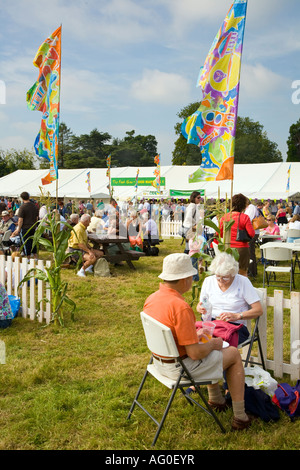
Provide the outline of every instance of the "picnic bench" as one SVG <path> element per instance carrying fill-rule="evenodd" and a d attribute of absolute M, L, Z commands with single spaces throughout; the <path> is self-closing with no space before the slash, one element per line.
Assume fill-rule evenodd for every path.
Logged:
<path fill-rule="evenodd" d="M 145 253 L 126 249 L 124 245 L 129 243 L 129 239 L 125 237 L 117 236 L 113 236 L 99 235 L 95 233 L 88 233 L 88 238 L 93 244 L 96 249 L 101 249 L 104 253 L 104 258 L 109 262 L 113 264 L 117 264 L 125 261 L 131 269 L 135 270 L 136 269 L 132 262 L 133 261 L 137 261 L 140 257 L 145 256 Z M 114 247 L 115 245 L 116 249 L 110 251 L 110 247 Z"/>

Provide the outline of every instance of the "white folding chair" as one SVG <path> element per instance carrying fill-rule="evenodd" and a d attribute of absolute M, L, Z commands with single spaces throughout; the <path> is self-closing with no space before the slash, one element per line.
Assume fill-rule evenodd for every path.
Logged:
<path fill-rule="evenodd" d="M 1 250 L 5 253 L 6 251 L 10 251 L 10 247 L 3 242 L 8 242 L 12 233 L 12 230 L 6 230 L 6 232 L 4 233 L 2 238 L 0 242 L 0 250 Z"/>
<path fill-rule="evenodd" d="M 300 270 L 300 262 L 298 249 L 297 251 L 295 248 L 294 252 L 295 258 L 293 267 L 294 271 L 294 275 L 296 274 L 300 274 L 300 272 L 295 273 L 296 269 L 296 265 L 298 265 L 299 272 Z M 298 248 L 300 244 L 300 238 L 294 240 L 294 246 L 295 244 Z"/>
<path fill-rule="evenodd" d="M 266 248 L 263 248 L 263 256 L 265 260 L 270 261 L 275 264 L 266 266 L 266 262 L 264 263 L 263 282 L 263 287 L 265 287 L 265 281 L 267 282 L 267 286 L 274 286 L 278 285 L 285 286 L 289 285 L 290 292 L 292 288 L 292 284 L 295 289 L 294 276 L 293 257 L 293 253 L 291 249 L 283 247 L 270 247 Z M 290 274 L 290 278 L 289 281 L 276 281 L 276 274 Z M 283 261 L 290 261 L 290 266 L 280 266 L 276 264 Z M 274 277 L 273 284 L 270 284 L 272 274 Z"/>
<path fill-rule="evenodd" d="M 226 431 L 214 411 L 208 403 L 200 388 L 201 385 L 208 385 L 217 383 L 217 380 L 195 381 L 185 366 L 179 355 L 177 347 L 172 333 L 170 329 L 145 313 L 141 311 L 141 317 L 148 348 L 151 352 L 151 358 L 130 409 L 127 419 L 130 419 L 136 404 L 154 421 L 157 426 L 157 430 L 152 443 L 153 447 L 157 440 L 177 391 L 179 389 L 187 400 L 191 405 L 195 404 L 213 418 L 219 426 L 222 432 Z M 161 420 L 157 421 L 151 414 L 138 400 L 146 379 L 149 374 L 172 391 L 170 398 L 165 409 Z M 178 380 L 173 380 L 161 374 L 160 373 L 153 362 L 156 360 L 155 357 L 161 358 L 162 357 L 175 360 L 181 365 L 178 369 Z M 193 385 L 203 402 L 204 406 L 199 403 L 187 394 L 184 389 Z"/>
<path fill-rule="evenodd" d="M 261 342 L 259 334 L 259 321 L 260 317 L 256 317 L 254 325 L 249 337 L 242 343 L 238 344 L 238 349 L 248 346 L 247 354 L 245 359 L 243 361 L 246 368 L 249 363 L 254 364 L 261 365 L 265 371 L 266 368 L 263 351 Z M 252 349 L 254 342 L 258 343 L 259 352 L 261 361 L 250 361 Z M 262 303 L 263 297 L 263 292 L 258 289 L 256 289 Z M 264 310 L 263 315 L 267 314 Z M 263 302 L 262 304 L 264 309 Z"/>
<path fill-rule="evenodd" d="M 288 229 L 287 232 L 287 238 L 292 237 L 290 238 L 295 238 L 300 239 L 300 230 L 294 229 Z"/>

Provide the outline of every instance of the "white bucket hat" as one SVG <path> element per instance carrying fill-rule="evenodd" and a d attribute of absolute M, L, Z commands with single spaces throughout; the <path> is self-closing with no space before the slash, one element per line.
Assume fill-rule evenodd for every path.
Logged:
<path fill-rule="evenodd" d="M 188 277 L 193 276 L 197 274 L 197 270 L 193 266 L 190 258 L 188 254 L 182 253 L 175 253 L 165 257 L 163 263 L 163 271 L 158 277 L 164 280 L 169 281 L 184 279 Z"/>

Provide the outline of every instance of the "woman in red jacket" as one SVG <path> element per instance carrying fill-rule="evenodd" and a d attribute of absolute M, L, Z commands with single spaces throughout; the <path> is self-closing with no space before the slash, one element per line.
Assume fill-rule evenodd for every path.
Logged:
<path fill-rule="evenodd" d="M 230 246 L 237 249 L 239 253 L 239 274 L 247 276 L 248 269 L 250 258 L 249 242 L 236 241 L 237 235 L 238 223 L 240 230 L 246 230 L 250 238 L 254 237 L 255 233 L 250 219 L 248 215 L 244 214 L 247 204 L 247 198 L 242 194 L 238 194 L 233 196 L 232 201 L 232 212 L 226 214 L 221 218 L 220 223 L 220 233 L 223 238 L 223 227 L 224 221 L 228 221 L 232 218 L 235 222 L 231 227 L 231 237 Z"/>

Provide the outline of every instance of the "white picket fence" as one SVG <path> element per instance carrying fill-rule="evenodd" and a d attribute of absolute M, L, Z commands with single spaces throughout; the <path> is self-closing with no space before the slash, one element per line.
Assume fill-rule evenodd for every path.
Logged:
<path fill-rule="evenodd" d="M 181 236 L 177 234 L 182 225 L 182 221 L 171 221 L 167 219 L 168 220 L 161 220 L 160 227 L 160 236 L 163 238 L 171 238 L 169 237 L 181 238 Z"/>
<path fill-rule="evenodd" d="M 28 283 L 23 283 L 18 290 L 18 285 L 21 280 L 31 268 L 37 267 L 42 270 L 51 265 L 50 261 L 37 260 L 31 259 L 28 264 L 27 258 L 19 259 L 21 258 L 16 257 L 14 263 L 9 255 L 6 260 L 4 255 L 0 255 L 0 281 L 5 287 L 8 294 L 16 295 L 21 298 L 21 303 L 22 317 L 31 319 L 32 320 L 37 319 L 40 323 L 45 321 L 48 325 L 51 320 L 51 292 L 50 288 L 46 286 L 45 282 L 31 278 Z M 45 297 L 48 301 L 41 302 L 39 311 L 37 312 L 38 303 Z"/>
<path fill-rule="evenodd" d="M 274 290 L 274 297 L 267 296 L 267 288 L 259 288 L 263 293 L 263 299 L 262 303 L 264 312 L 259 321 L 259 331 L 265 363 L 268 370 L 273 371 L 274 377 L 278 378 L 282 378 L 284 373 L 289 375 L 291 380 L 298 380 L 300 377 L 300 292 L 291 292 L 290 298 L 284 298 L 283 291 L 278 290 Z M 245 356 L 248 347 L 245 347 L 242 355 Z M 250 356 L 255 360 L 260 359 L 258 352 L 258 357 Z M 284 331 L 288 331 L 287 337 L 283 337 Z M 273 351 L 267 351 L 267 343 L 269 343 L 269 347 Z M 248 326 L 249 332 L 251 327 L 250 325 L 251 321 L 248 321 Z M 272 338 L 273 348 L 270 347 Z M 290 357 L 284 360 L 285 355 Z"/>

